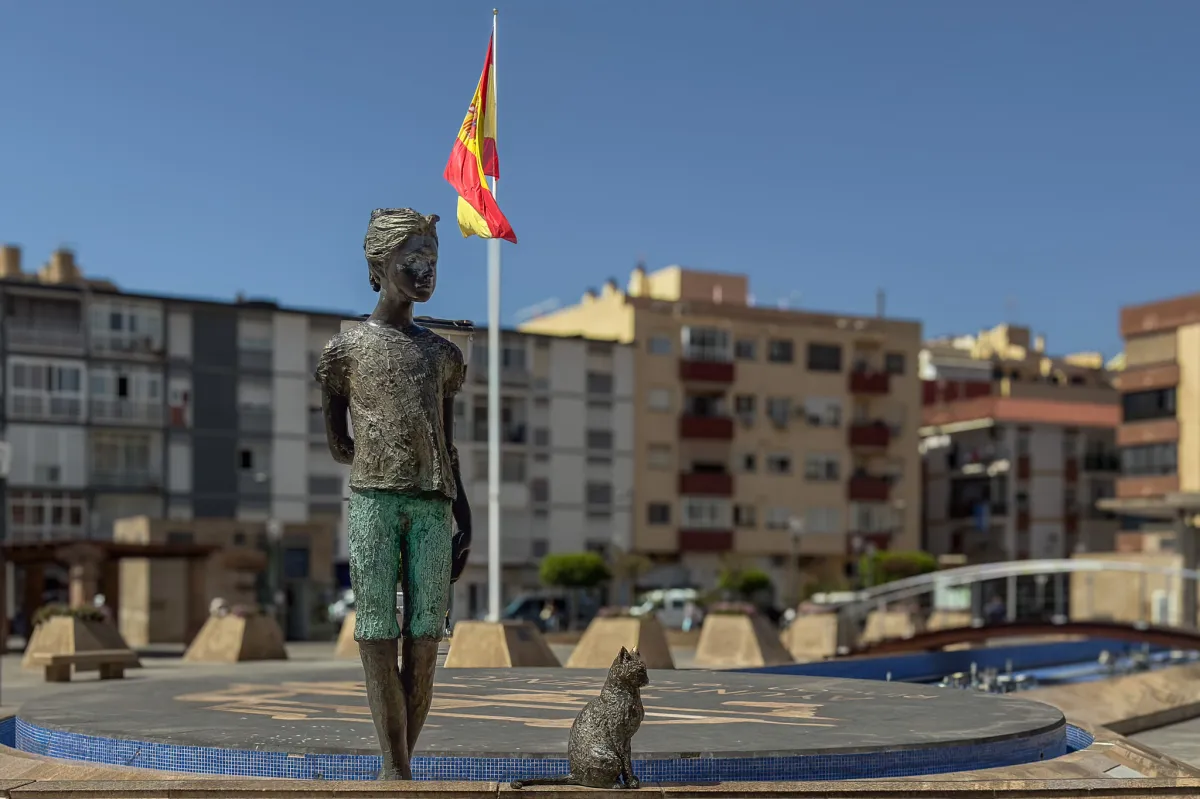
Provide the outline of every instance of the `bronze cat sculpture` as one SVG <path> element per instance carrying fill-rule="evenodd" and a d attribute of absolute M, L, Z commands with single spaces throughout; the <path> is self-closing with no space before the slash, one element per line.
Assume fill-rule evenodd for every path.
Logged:
<path fill-rule="evenodd" d="M 599 697 L 589 701 L 577 716 L 571 728 L 568 744 L 569 775 L 557 777 L 536 778 L 513 781 L 510 786 L 516 790 L 526 786 L 547 785 L 573 785 L 602 789 L 639 788 L 639 780 L 632 772 L 631 741 L 642 723 L 645 713 L 639 689 L 648 684 L 647 670 L 636 648 L 631 652 L 622 647 L 611 667 Z"/>

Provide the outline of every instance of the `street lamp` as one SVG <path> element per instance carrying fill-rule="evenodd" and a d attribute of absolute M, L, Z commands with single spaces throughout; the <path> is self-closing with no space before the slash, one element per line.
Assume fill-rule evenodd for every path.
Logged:
<path fill-rule="evenodd" d="M 280 585 L 279 574 L 281 566 L 280 552 L 283 533 L 283 525 L 277 518 L 270 518 L 266 523 L 266 533 L 269 547 L 268 568 L 268 586 L 276 620 L 283 629 L 282 607 L 283 603 L 283 592 Z"/>
<path fill-rule="evenodd" d="M 789 576 L 790 586 L 790 596 L 791 604 L 795 606 L 799 604 L 799 582 L 800 578 L 799 559 L 800 539 L 804 531 L 804 519 L 793 515 L 788 522 L 790 550 Z"/>

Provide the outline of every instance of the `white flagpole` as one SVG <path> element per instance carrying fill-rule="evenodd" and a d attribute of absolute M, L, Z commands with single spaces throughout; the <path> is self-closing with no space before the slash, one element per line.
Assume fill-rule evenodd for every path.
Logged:
<path fill-rule="evenodd" d="M 500 504 L 501 482 L 500 386 L 501 342 L 500 318 L 501 310 L 501 261 L 500 240 L 493 238 L 487 241 L 488 265 L 488 615 L 488 621 L 499 621 L 501 610 L 501 510 Z M 491 85 L 484 88 L 492 93 L 493 114 L 498 107 L 496 100 L 496 33 L 497 9 L 493 10 Z M 496 196 L 498 180 L 492 178 L 492 195 Z"/>

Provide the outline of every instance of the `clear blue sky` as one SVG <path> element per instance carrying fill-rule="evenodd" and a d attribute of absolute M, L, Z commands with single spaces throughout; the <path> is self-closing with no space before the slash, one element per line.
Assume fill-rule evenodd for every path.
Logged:
<path fill-rule="evenodd" d="M 748 272 L 760 303 L 791 295 L 805 308 L 871 313 L 877 286 L 888 291 L 888 313 L 921 319 L 928 335 L 969 331 L 1012 317 L 1048 334 L 1052 350 L 1118 349 L 1118 306 L 1200 289 L 1200 2 L 1009 2 L 537 2 L 518 0 L 501 7 L 499 52 L 501 204 L 522 241 L 505 249 L 504 316 L 549 297 L 573 303 L 583 289 L 613 275 L 623 282 L 636 261 Z M 295 305 L 366 311 L 373 305 L 360 246 L 372 207 L 406 205 L 443 216 L 441 282 L 427 313 L 483 320 L 486 308 L 484 244 L 459 238 L 454 222 L 455 194 L 440 176 L 482 65 L 493 2 L 324 2 L 0 0 L 0 240 L 22 244 L 35 266 L 59 243 L 74 245 L 85 268 L 133 289 L 229 298 L 238 290 Z"/>

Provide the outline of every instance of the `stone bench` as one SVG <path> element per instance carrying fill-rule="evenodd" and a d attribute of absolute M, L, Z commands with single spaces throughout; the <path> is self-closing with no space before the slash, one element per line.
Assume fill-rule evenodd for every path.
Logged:
<path fill-rule="evenodd" d="M 139 663 L 136 653 L 130 650 L 112 649 L 114 650 L 96 650 L 67 654 L 35 653 L 31 659 L 33 664 L 44 667 L 44 677 L 46 682 L 70 682 L 73 668 L 79 671 L 99 671 L 100 680 L 123 678 L 126 667 L 136 667 Z"/>

